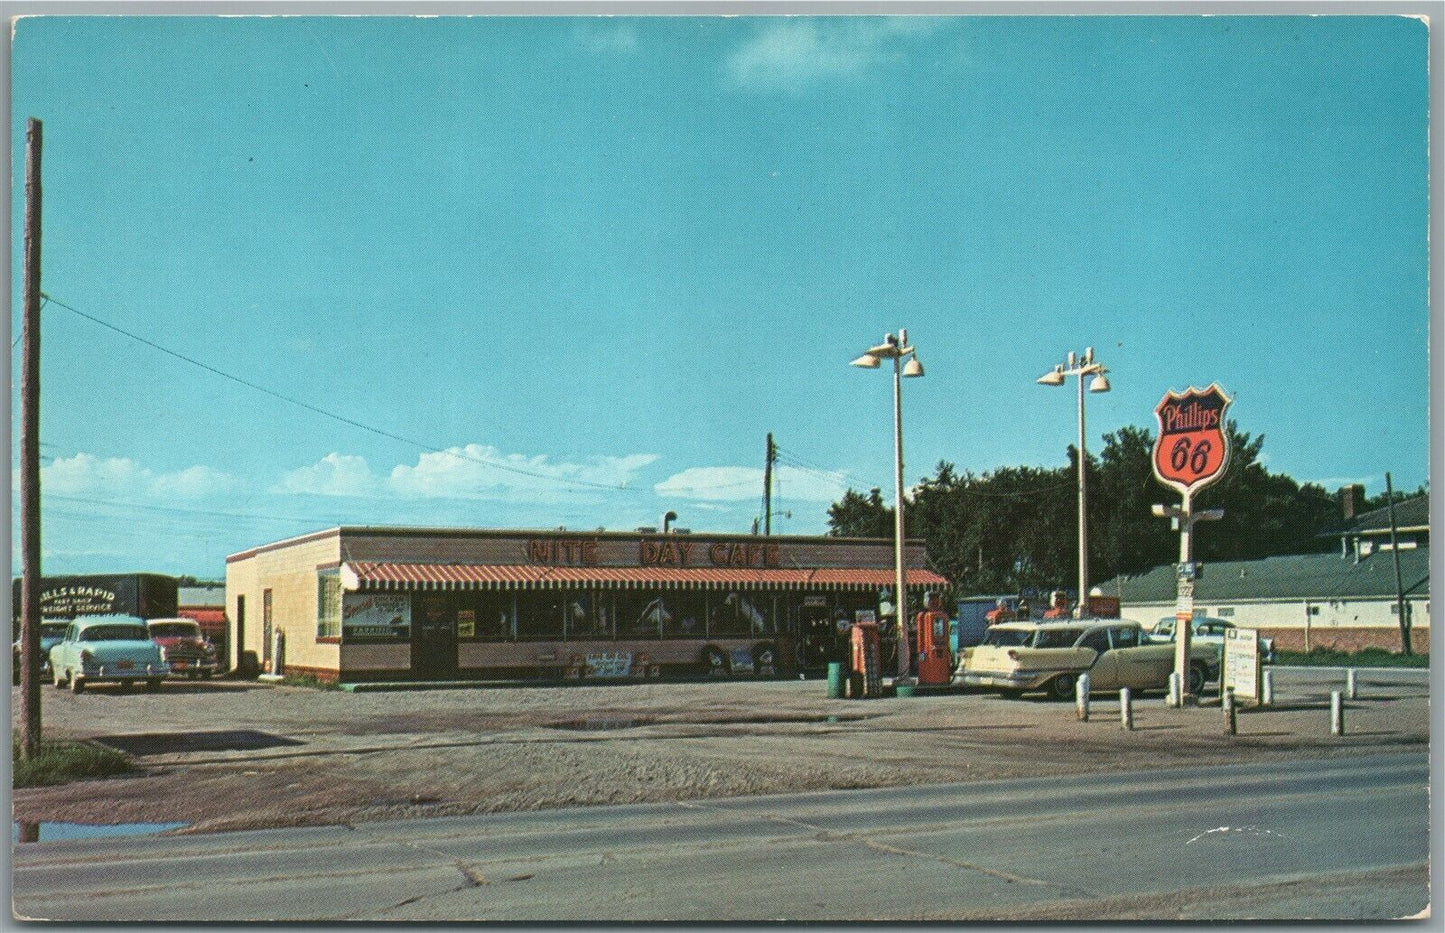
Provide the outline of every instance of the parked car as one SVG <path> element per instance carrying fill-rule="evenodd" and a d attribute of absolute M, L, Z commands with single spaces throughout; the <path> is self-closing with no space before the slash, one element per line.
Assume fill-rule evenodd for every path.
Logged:
<path fill-rule="evenodd" d="M 1072 698 L 1079 675 L 1088 673 L 1092 690 L 1111 691 L 1126 687 L 1138 691 L 1167 688 L 1174 663 L 1173 647 L 1151 642 L 1140 623 L 1114 619 L 1031 623 L 1021 622 L 997 624 L 990 629 L 983 644 L 971 650 L 960 674 L 962 684 L 997 689 L 1006 696 L 1041 690 L 1056 699 Z M 1197 695 L 1207 681 L 1218 677 L 1218 654 L 1211 646 L 1191 646 L 1189 691 Z"/>
<path fill-rule="evenodd" d="M 161 647 L 152 640 L 144 621 L 130 616 L 105 615 L 82 617 L 69 623 L 61 640 L 51 649 L 50 656 L 54 687 L 61 688 L 68 684 L 73 693 L 80 693 L 89 685 L 96 683 L 117 683 L 126 689 L 137 681 L 144 681 L 149 689 L 158 689 L 170 670 L 163 657 Z"/>
<path fill-rule="evenodd" d="M 147 624 L 151 639 L 161 646 L 163 657 L 173 673 L 193 677 L 208 678 L 219 670 L 218 654 L 214 645 L 205 637 L 197 621 L 181 618 L 150 619 Z"/>
<path fill-rule="evenodd" d="M 1226 630 L 1236 627 L 1234 623 L 1226 620 L 1208 617 L 1194 617 L 1191 635 L 1191 649 L 1195 643 L 1211 645 L 1222 656 Z M 1151 641 L 1173 643 L 1176 619 L 1172 616 L 1168 616 L 1161 619 L 1154 627 L 1149 634 Z M 1262 663 L 1273 663 L 1275 659 L 1274 639 L 1262 636 L 1258 638 L 1260 659 Z"/>
<path fill-rule="evenodd" d="M 41 668 L 40 674 L 42 678 L 49 676 L 50 672 L 49 652 L 51 648 L 61 640 L 68 625 L 68 621 L 42 621 L 40 633 L 40 646 Z M 14 682 L 19 684 L 21 660 L 21 642 L 18 640 L 13 643 Z"/>

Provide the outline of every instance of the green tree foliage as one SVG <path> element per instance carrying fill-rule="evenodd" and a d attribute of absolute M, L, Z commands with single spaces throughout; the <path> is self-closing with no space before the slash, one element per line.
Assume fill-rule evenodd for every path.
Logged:
<path fill-rule="evenodd" d="M 939 462 L 934 476 L 921 478 L 905 508 L 906 534 L 926 541 L 929 566 L 951 579 L 958 595 L 1072 587 L 1077 579 L 1077 449 L 1068 447 L 1066 465 L 1058 467 L 1002 467 L 983 474 L 958 473 L 953 463 Z M 1252 437 L 1230 421 L 1231 463 L 1224 477 L 1198 495 L 1195 508 L 1224 508 L 1224 519 L 1198 526 L 1194 552 L 1201 561 L 1251 559 L 1278 554 L 1316 552 L 1337 546 L 1327 533 L 1342 524 L 1335 496 L 1318 486 L 1269 472 L 1259 459 L 1265 437 Z M 1095 583 L 1120 574 L 1135 574 L 1178 560 L 1179 538 L 1168 522 L 1150 514 L 1153 503 L 1178 503 L 1177 494 L 1157 482 L 1152 473 L 1153 431 L 1127 425 L 1104 436 L 1102 451 L 1087 461 L 1090 579 Z M 891 538 L 894 515 L 875 488 L 866 496 L 851 490 L 829 509 L 831 535 Z"/>

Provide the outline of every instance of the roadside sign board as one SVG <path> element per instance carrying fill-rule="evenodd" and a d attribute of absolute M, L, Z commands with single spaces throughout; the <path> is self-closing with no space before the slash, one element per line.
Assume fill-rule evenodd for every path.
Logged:
<path fill-rule="evenodd" d="M 1216 383 L 1202 390 L 1191 387 L 1181 394 L 1169 390 L 1154 409 L 1159 429 L 1153 453 L 1153 470 L 1157 480 L 1186 496 L 1221 477 L 1227 467 L 1229 456 L 1228 438 L 1225 429 L 1225 413 L 1232 399 Z"/>
<path fill-rule="evenodd" d="M 1255 703 L 1259 703 L 1261 674 L 1259 658 L 1257 629 L 1231 628 L 1225 630 L 1223 666 L 1221 676 L 1221 690 L 1233 689 L 1236 699 L 1247 699 Z"/>

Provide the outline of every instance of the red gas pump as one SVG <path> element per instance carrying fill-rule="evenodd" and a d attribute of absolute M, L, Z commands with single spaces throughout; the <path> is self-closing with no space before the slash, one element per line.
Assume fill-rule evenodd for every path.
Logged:
<path fill-rule="evenodd" d="M 879 632 L 875 622 L 854 622 L 851 628 L 851 674 L 849 684 L 849 693 L 852 698 L 873 698 L 881 695 Z"/>
<path fill-rule="evenodd" d="M 918 661 L 918 684 L 923 685 L 945 685 L 951 682 L 953 667 L 953 660 L 949 647 L 949 615 L 941 609 L 942 603 L 939 594 L 929 592 L 925 597 L 926 609 L 915 617 Z"/>

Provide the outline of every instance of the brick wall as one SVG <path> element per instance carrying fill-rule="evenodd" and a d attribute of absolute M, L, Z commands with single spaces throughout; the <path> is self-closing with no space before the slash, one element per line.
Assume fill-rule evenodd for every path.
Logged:
<path fill-rule="evenodd" d="M 1379 648 L 1399 652 L 1402 648 L 1399 630 L 1380 627 L 1327 627 L 1310 630 L 1310 648 L 1315 649 L 1326 649 L 1342 651 L 1356 651 L 1366 648 Z M 1260 627 L 1260 634 L 1274 639 L 1276 650 L 1305 651 L 1305 630 L 1301 627 L 1284 627 L 1278 628 Z M 1411 644 L 1413 652 L 1426 654 L 1429 650 L 1430 632 L 1428 627 L 1414 626 L 1411 631 Z"/>

